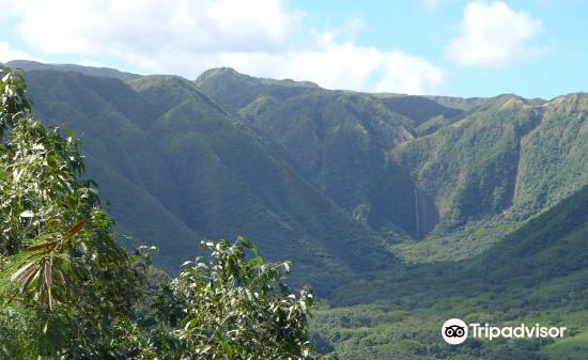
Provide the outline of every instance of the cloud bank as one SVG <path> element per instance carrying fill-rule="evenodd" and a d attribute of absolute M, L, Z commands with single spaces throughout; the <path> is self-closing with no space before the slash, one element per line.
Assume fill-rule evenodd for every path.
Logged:
<path fill-rule="evenodd" d="M 305 33 L 303 28 L 304 14 L 290 7 L 285 0 L 170 0 L 163 2 L 156 0 L 32 0 L 25 2 L 5 2 L 5 13 L 17 20 L 17 31 L 29 48 L 36 53 L 55 55 L 72 55 L 85 57 L 112 57 L 124 60 L 143 72 L 175 73 L 192 79 L 210 67 L 228 66 L 255 76 L 315 81 L 323 87 L 371 91 L 402 92 L 416 94 L 435 92 L 445 81 L 445 74 L 442 68 L 423 58 L 405 53 L 398 49 L 386 50 L 357 45 L 349 34 L 361 28 L 361 20 L 355 19 L 341 29 L 318 31 Z M 0 47 L 0 57 L 21 55 L 4 43 L 11 52 Z"/>

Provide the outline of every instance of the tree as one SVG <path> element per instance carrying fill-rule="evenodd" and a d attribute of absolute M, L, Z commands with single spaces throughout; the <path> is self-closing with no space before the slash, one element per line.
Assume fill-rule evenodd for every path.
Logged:
<path fill-rule="evenodd" d="M 159 302 L 160 313 L 173 331 L 183 359 L 312 359 L 316 358 L 313 353 L 307 329 L 309 312 L 314 300 L 311 290 L 303 289 L 296 295 L 281 281 L 289 271 L 290 263 L 266 263 L 257 253 L 256 248 L 248 241 L 241 236 L 234 245 L 224 240 L 217 242 L 203 241 L 201 245 L 211 253 L 206 263 L 201 257 L 184 265 L 192 265 L 184 271 L 172 282 L 166 297 Z M 251 250 L 252 256 L 247 260 L 245 249 Z"/>
<path fill-rule="evenodd" d="M 78 142 L 69 132 L 57 128 L 48 129 L 33 117 L 23 76 L 20 72 L 4 69 L 4 75 L 0 83 L 0 218 L 0 281 L 2 285 L 0 319 L 1 336 L 12 345 L 0 348 L 0 352 L 16 351 L 24 358 L 51 357 L 58 356 L 63 359 L 107 359 L 116 358 L 110 344 L 113 337 L 117 336 L 117 324 L 130 315 L 131 306 L 140 295 L 137 291 L 142 276 L 134 258 L 115 243 L 112 232 L 113 220 L 101 209 L 94 182 L 80 179 L 85 169 Z"/>

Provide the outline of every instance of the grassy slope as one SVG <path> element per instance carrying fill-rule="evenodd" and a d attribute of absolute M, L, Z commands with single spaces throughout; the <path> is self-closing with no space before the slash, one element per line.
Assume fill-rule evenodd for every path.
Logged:
<path fill-rule="evenodd" d="M 2 65 L 13 68 L 20 68 L 26 71 L 45 70 L 65 72 L 76 72 L 94 76 L 118 78 L 119 79 L 129 79 L 138 77 L 139 75 L 105 67 L 84 66 L 72 64 L 51 64 L 28 60 L 12 60 Z"/>
<path fill-rule="evenodd" d="M 387 153 L 398 143 L 412 138 L 412 134 L 403 123 L 407 121 L 400 116 L 390 112 L 383 106 L 369 97 L 356 94 L 322 91 L 298 96 L 279 102 L 257 107 L 254 111 L 246 107 L 241 113 L 250 118 L 253 126 L 283 146 L 310 181 L 316 184 L 327 196 L 347 210 L 352 216 L 377 231 L 394 233 L 397 228 L 414 235 L 416 231 L 414 208 L 413 186 L 406 170 L 387 162 Z"/>

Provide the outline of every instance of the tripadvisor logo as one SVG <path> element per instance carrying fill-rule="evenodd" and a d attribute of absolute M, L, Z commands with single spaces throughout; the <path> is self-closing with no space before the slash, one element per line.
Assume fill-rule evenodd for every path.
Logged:
<path fill-rule="evenodd" d="M 445 341 L 450 344 L 455 345 L 463 343 L 467 339 L 468 333 L 468 327 L 466 323 L 462 320 L 457 318 L 453 318 L 448 320 L 443 324 L 442 329 L 442 336 Z"/>
<path fill-rule="evenodd" d="M 519 326 L 514 326 L 499 327 L 476 323 L 467 324 L 462 320 L 457 318 L 453 318 L 446 321 L 443 325 L 441 331 L 441 335 L 446 342 L 453 345 L 457 345 L 463 343 L 468 337 L 468 333 L 472 338 L 492 340 L 498 338 L 560 338 L 564 336 L 566 327 L 543 327 L 538 324 L 531 326 L 523 324 Z"/>

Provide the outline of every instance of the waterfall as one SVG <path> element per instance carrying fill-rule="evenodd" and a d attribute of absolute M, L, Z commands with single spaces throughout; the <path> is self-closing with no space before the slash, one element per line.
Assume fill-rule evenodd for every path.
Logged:
<path fill-rule="evenodd" d="M 416 239 L 420 239 L 421 238 L 420 231 L 420 227 L 419 208 L 418 194 L 418 190 L 415 186 L 414 190 L 415 200 L 415 210 L 416 230 Z"/>

